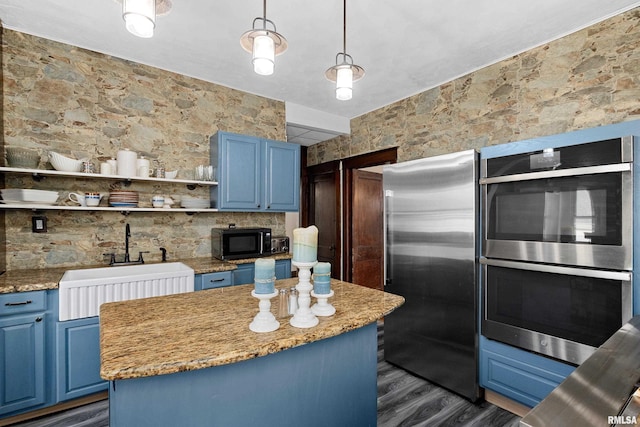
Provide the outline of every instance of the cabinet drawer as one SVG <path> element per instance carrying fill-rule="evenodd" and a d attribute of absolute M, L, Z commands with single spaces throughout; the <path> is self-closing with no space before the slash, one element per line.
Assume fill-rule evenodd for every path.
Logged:
<path fill-rule="evenodd" d="M 203 274 L 201 275 L 202 283 L 202 290 L 229 286 L 233 285 L 231 271 L 225 271 L 223 272 L 219 272 Z"/>
<path fill-rule="evenodd" d="M 496 342 L 481 337 L 480 362 L 480 386 L 492 390 L 527 406 L 532 407 L 536 406 L 576 368 L 572 366 Z"/>
<path fill-rule="evenodd" d="M 44 310 L 46 306 L 46 291 L 35 291 L 31 292 L 20 292 L 0 295 L 0 316 L 18 314 Z"/>

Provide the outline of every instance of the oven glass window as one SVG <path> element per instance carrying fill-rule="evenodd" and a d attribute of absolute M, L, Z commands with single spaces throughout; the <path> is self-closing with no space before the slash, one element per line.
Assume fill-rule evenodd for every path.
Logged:
<path fill-rule="evenodd" d="M 622 215 L 622 177 L 620 172 L 491 184 L 487 185 L 487 239 L 591 244 L 620 246 L 622 239 L 621 231 Z"/>
<path fill-rule="evenodd" d="M 492 321 L 561 338 L 595 347 L 599 346 L 622 326 L 622 287 L 624 282 L 617 280 L 601 279 L 550 273 L 546 273 L 491 266 L 487 266 L 486 285 L 485 319 Z"/>

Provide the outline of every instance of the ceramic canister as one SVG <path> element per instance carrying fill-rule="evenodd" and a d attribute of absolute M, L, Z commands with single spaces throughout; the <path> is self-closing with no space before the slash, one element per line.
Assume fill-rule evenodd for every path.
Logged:
<path fill-rule="evenodd" d="M 110 159 L 106 162 L 110 165 L 111 169 L 111 174 L 116 175 L 117 175 L 117 160 L 113 158 Z"/>
<path fill-rule="evenodd" d="M 129 150 L 130 149 L 125 149 L 117 151 L 117 169 L 118 175 L 126 177 L 133 177 L 137 176 L 137 153 Z"/>
<path fill-rule="evenodd" d="M 137 159 L 137 175 L 141 177 L 149 177 L 151 171 L 150 168 L 150 161 L 142 156 L 141 157 Z"/>

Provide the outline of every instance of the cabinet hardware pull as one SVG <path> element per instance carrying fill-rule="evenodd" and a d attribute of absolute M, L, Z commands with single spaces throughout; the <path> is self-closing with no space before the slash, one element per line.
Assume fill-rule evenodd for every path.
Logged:
<path fill-rule="evenodd" d="M 221 282 L 225 280 L 224 278 L 221 278 L 217 279 L 211 279 L 210 282 L 213 283 L 217 282 Z"/>
<path fill-rule="evenodd" d="M 28 301 L 18 302 L 11 302 L 5 303 L 5 306 L 17 306 L 30 304 L 33 302 L 30 300 L 26 300 Z"/>
<path fill-rule="evenodd" d="M 38 317 L 34 320 L 37 322 L 41 322 L 43 319 L 42 317 Z"/>

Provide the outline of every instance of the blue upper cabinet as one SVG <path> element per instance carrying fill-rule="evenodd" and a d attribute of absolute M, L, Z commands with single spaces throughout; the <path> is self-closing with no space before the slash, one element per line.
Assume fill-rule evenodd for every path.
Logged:
<path fill-rule="evenodd" d="M 210 139 L 211 164 L 217 167 L 218 187 L 211 187 L 211 196 L 212 206 L 220 210 L 239 211 L 299 211 L 300 167 L 300 145 L 268 140 L 255 137 L 224 132 L 219 132 Z"/>
<path fill-rule="evenodd" d="M 217 209 L 252 210 L 260 210 L 262 206 L 262 183 L 261 174 L 262 144 L 260 139 L 248 136 L 229 134 L 220 132 L 216 141 L 211 140 L 211 145 L 218 145 L 218 153 L 217 164 L 219 205 Z M 212 155 L 212 165 L 215 165 L 214 160 Z M 212 187 L 212 191 L 217 190 Z"/>
<path fill-rule="evenodd" d="M 264 145 L 265 153 L 264 173 L 265 181 L 265 189 L 264 193 L 265 209 L 275 211 L 299 211 L 300 185 L 300 146 L 296 144 L 286 143 L 268 140 Z"/>

